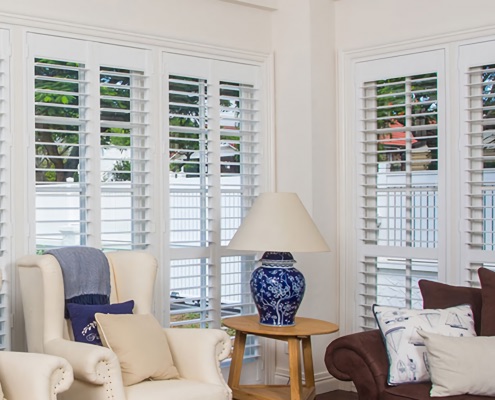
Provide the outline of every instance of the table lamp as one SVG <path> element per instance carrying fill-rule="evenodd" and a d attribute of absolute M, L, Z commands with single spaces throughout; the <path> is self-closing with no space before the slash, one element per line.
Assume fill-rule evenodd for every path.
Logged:
<path fill-rule="evenodd" d="M 229 243 L 228 248 L 239 250 L 256 251 L 264 251 L 260 265 L 253 271 L 250 282 L 250 286 L 253 299 L 258 311 L 261 324 L 280 327 L 295 325 L 295 316 L 304 296 L 305 288 L 305 280 L 303 274 L 294 267 L 295 261 L 291 252 L 322 252 L 330 250 L 298 196 L 294 193 L 288 193 L 276 192 L 259 195 L 239 228 Z"/>

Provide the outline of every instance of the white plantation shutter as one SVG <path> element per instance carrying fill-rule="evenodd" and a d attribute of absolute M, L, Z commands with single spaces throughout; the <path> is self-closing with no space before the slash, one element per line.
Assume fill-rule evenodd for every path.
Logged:
<path fill-rule="evenodd" d="M 36 194 L 37 248 L 48 248 L 71 244 L 86 244 L 88 231 L 88 181 L 86 177 L 88 173 L 87 146 L 87 94 L 86 70 L 83 64 L 60 60 L 36 58 L 34 62 L 35 136 L 36 156 L 35 154 Z"/>
<path fill-rule="evenodd" d="M 220 150 L 221 158 L 220 163 L 221 185 L 221 245 L 227 245 L 250 208 L 259 189 L 260 159 L 260 130 L 259 89 L 250 84 L 221 81 L 219 89 L 220 93 Z M 255 310 L 252 299 L 249 283 L 251 273 L 254 268 L 254 256 L 240 256 L 222 257 L 221 262 L 221 297 L 222 301 L 221 308 L 223 316 L 246 314 L 252 314 Z M 251 357 L 257 355 L 257 343 L 250 337 L 246 347 L 246 356 Z"/>
<path fill-rule="evenodd" d="M 10 283 L 11 281 L 8 267 L 12 258 L 9 221 L 11 213 L 10 190 L 9 185 L 10 167 L 10 145 L 11 141 L 10 118 L 10 70 L 9 66 L 10 56 L 9 32 L 0 29 L 0 271 L 2 275 L 2 279 L 0 293 L 0 350 L 10 349 L 11 311 L 9 296 L 12 290 Z"/>
<path fill-rule="evenodd" d="M 150 220 L 150 184 L 149 179 L 150 147 L 148 129 L 148 78 L 143 72 L 105 66 L 100 68 L 100 117 L 101 139 L 101 183 L 102 197 L 101 214 L 102 226 L 101 239 L 103 248 L 144 250 L 149 242 L 148 236 Z"/>
<path fill-rule="evenodd" d="M 220 163 L 222 202 L 221 224 L 222 244 L 227 245 L 239 226 L 243 217 L 249 209 L 258 193 L 260 160 L 259 113 L 259 104 L 258 89 L 250 85 L 245 85 L 233 82 L 220 82 Z"/>
<path fill-rule="evenodd" d="M 439 113 L 444 104 L 439 93 L 441 78 L 441 54 L 431 54 L 431 57 L 415 55 L 399 57 L 392 63 L 388 60 L 375 60 L 358 64 L 358 85 L 356 94 L 359 116 L 356 144 L 360 150 L 357 160 L 358 182 L 358 236 L 359 289 L 358 313 L 361 328 L 374 328 L 375 323 L 371 308 L 374 303 L 405 307 L 421 307 L 422 303 L 417 283 L 420 278 L 437 279 L 439 260 L 438 249 L 442 235 L 439 231 L 441 215 L 439 189 L 442 184 L 442 143 Z"/>
<path fill-rule="evenodd" d="M 70 245 L 89 245 L 106 249 L 143 249 L 147 247 L 149 230 L 149 166 L 148 89 L 149 83 L 145 73 L 147 54 L 144 50 L 34 34 L 28 36 L 30 60 L 33 64 L 34 152 L 36 227 L 36 246 L 39 250 Z"/>
<path fill-rule="evenodd" d="M 208 148 L 209 142 L 207 96 L 207 80 L 201 79 L 170 75 L 169 80 L 169 138 L 170 160 L 170 179 L 171 183 L 170 194 L 170 242 L 172 246 L 207 246 L 211 240 L 211 227 L 209 215 L 209 189 L 211 185 L 211 179 L 208 173 Z"/>
<path fill-rule="evenodd" d="M 465 223 L 463 254 L 463 263 L 466 270 L 465 281 L 474 286 L 479 286 L 477 269 L 481 267 L 495 269 L 495 111 L 495 59 L 494 55 L 495 41 L 486 42 L 462 46 L 460 54 L 461 87 L 463 95 L 461 101 L 465 123 L 463 127 L 464 159 L 464 180 L 463 184 L 466 189 L 466 194 L 463 199 Z"/>
<path fill-rule="evenodd" d="M 208 85 L 207 79 L 176 75 L 170 75 L 168 91 L 169 101 L 169 130 L 170 178 L 169 198 L 170 206 L 170 245 L 180 247 L 193 247 L 207 249 L 212 239 L 211 231 L 210 200 L 211 178 L 208 173 L 208 148 L 210 137 L 208 129 L 208 109 L 207 105 Z M 171 324 L 175 326 L 198 326 L 205 327 L 212 322 L 211 315 L 212 267 L 206 250 L 203 257 L 191 259 L 172 260 L 170 275 Z"/>
<path fill-rule="evenodd" d="M 258 67 L 240 64 L 167 54 L 165 58 L 165 67 L 168 79 L 169 121 L 169 160 L 170 222 L 171 263 L 170 282 L 171 304 L 171 324 L 175 326 L 219 326 L 222 317 L 244 314 L 251 314 L 255 312 L 249 289 L 250 274 L 255 265 L 254 256 L 237 255 L 231 251 L 227 253 L 225 248 L 238 227 L 260 189 L 261 160 L 260 135 L 261 130 L 259 75 Z M 257 345 L 252 343 L 251 355 L 257 355 Z"/>

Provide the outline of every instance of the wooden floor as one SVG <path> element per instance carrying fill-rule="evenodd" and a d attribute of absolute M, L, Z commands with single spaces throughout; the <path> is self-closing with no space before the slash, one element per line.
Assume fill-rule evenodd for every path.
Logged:
<path fill-rule="evenodd" d="M 316 396 L 316 400 L 358 400 L 357 393 L 353 392 L 349 392 L 343 391 L 337 390 L 339 391 L 336 391 L 320 394 Z"/>

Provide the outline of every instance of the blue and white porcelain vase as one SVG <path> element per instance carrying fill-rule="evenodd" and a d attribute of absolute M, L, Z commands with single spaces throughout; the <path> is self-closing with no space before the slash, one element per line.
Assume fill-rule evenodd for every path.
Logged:
<path fill-rule="evenodd" d="M 295 261 L 290 252 L 265 252 L 261 260 L 261 265 L 254 270 L 251 277 L 250 283 L 252 295 L 260 317 L 260 323 L 264 325 L 284 327 L 282 326 L 295 326 L 295 316 L 304 296 L 305 288 L 305 280 L 303 274 L 294 267 Z"/>

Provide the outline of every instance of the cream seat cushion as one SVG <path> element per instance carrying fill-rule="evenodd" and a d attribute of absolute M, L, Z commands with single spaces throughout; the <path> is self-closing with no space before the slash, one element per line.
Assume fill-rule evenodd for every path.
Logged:
<path fill-rule="evenodd" d="M 138 385 L 129 386 L 125 388 L 126 398 L 131 399 L 160 399 L 165 398 L 160 393 L 166 393 L 166 399 L 177 399 L 186 398 L 189 400 L 217 400 L 221 398 L 226 399 L 229 395 L 225 387 L 220 385 L 196 381 L 181 379 L 172 379 L 174 380 L 151 381 L 145 381 Z"/>
<path fill-rule="evenodd" d="M 111 349 L 117 356 L 120 363 L 123 381 L 125 386 L 136 384 L 147 379 L 162 380 L 179 378 L 179 374 L 173 362 L 166 335 L 158 321 L 150 314 L 110 314 L 96 313 L 95 318 L 97 322 L 98 329 L 103 345 Z"/>

